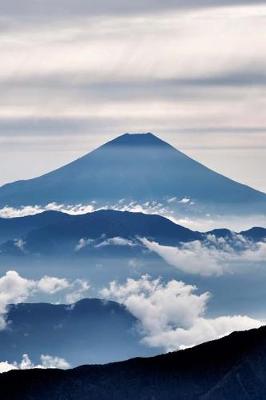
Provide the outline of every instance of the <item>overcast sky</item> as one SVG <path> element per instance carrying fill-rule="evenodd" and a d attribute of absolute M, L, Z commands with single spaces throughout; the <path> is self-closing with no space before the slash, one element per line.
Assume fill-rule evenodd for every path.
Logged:
<path fill-rule="evenodd" d="M 1 56 L 0 79 L 0 184 L 13 180 L 35 176 L 61 165 L 85 153 L 106 141 L 124 132 L 151 131 L 193 157 L 220 172 L 262 190 L 266 191 L 265 167 L 266 160 L 266 1 L 222 0 L 97 0 L 0 0 L 0 51 Z"/>

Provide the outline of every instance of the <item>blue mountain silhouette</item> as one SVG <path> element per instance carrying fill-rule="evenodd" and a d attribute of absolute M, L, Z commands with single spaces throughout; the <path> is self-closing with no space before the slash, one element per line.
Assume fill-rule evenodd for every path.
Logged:
<path fill-rule="evenodd" d="M 105 301 L 98 299 L 84 299 L 71 305 L 40 303 L 22 303 L 15 305 L 10 305 L 6 317 L 8 328 L 0 331 L 0 359 L 12 362 L 21 360 L 23 354 L 27 353 L 34 363 L 38 363 L 42 353 L 65 358 L 73 367 L 89 361 L 93 363 L 100 363 L 126 359 L 133 356 L 154 354 L 154 350 L 150 350 L 140 343 L 141 337 L 137 329 L 137 320 L 128 312 L 124 306 L 112 301 Z"/>
<path fill-rule="evenodd" d="M 194 231 L 177 224 L 162 216 L 111 210 L 100 210 L 92 213 L 77 215 L 71 215 L 59 212 L 49 211 L 37 215 L 7 219 L 0 219 L 0 254 L 17 256 L 35 254 L 60 255 L 70 254 L 81 255 L 109 255 L 132 256 L 140 253 L 143 249 L 142 243 L 137 238 L 147 238 L 163 245 L 175 246 L 180 244 L 197 240 L 207 244 L 209 235 L 213 235 L 218 239 L 222 237 L 228 240 L 233 248 L 236 241 L 236 233 L 227 229 L 217 229 L 207 232 Z M 266 228 L 256 227 L 239 233 L 243 237 L 255 243 L 266 240 Z M 93 241 L 91 246 L 86 245 L 76 253 L 75 249 L 81 239 Z M 120 238 L 129 241 L 129 244 L 120 245 L 109 239 Z M 16 243 L 19 238 L 25 243 L 25 248 L 21 249 Z M 105 246 L 97 246 L 105 242 Z M 130 245 L 134 240 L 134 246 Z"/>
<path fill-rule="evenodd" d="M 266 195 L 245 185 L 240 184 L 213 171 L 192 159 L 152 134 L 148 133 L 145 134 L 125 134 L 107 143 L 95 150 L 63 167 L 37 178 L 16 182 L 2 186 L 0 190 L 0 206 L 17 206 L 35 204 L 46 204 L 53 201 L 61 203 L 85 203 L 93 200 L 102 203 L 114 202 L 124 199 L 130 201 L 159 201 L 164 202 L 167 198 L 176 197 L 180 199 L 187 197 L 191 198 L 199 206 L 214 207 L 220 211 L 226 210 L 252 212 L 266 210 Z"/>

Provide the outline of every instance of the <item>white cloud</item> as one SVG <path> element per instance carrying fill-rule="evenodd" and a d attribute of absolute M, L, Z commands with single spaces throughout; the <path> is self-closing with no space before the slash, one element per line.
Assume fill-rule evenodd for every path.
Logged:
<path fill-rule="evenodd" d="M 70 368 L 70 364 L 64 359 L 63 358 L 49 355 L 41 355 L 41 364 L 43 368 L 54 368 L 65 369 Z"/>
<path fill-rule="evenodd" d="M 192 274 L 198 274 L 207 276 L 212 275 L 219 275 L 223 273 L 223 267 L 218 261 L 216 256 L 217 250 L 212 250 L 202 245 L 201 241 L 194 241 L 190 243 L 185 244 L 180 247 L 167 246 L 161 245 L 156 242 L 150 241 L 144 238 L 145 239 L 141 239 L 142 243 L 151 251 L 154 252 L 164 259 L 168 264 L 173 266 L 184 272 Z"/>
<path fill-rule="evenodd" d="M 18 208 L 6 206 L 0 209 L 0 218 L 11 218 L 22 217 L 30 215 L 35 215 L 47 211 L 58 211 L 66 213 L 73 215 L 85 214 L 90 212 L 95 211 L 95 207 L 94 203 L 88 204 L 80 204 L 70 205 L 61 204 L 53 202 L 43 206 L 37 205 L 33 205 L 23 206 Z"/>
<path fill-rule="evenodd" d="M 180 214 L 174 210 L 162 210 L 161 215 L 165 216 L 171 220 L 175 223 L 181 225 L 190 229 L 196 231 L 206 232 L 212 230 L 226 227 L 226 228 L 235 232 L 239 232 L 245 230 L 247 230 L 255 226 L 266 226 L 266 219 L 265 215 L 253 214 L 248 215 L 243 218 L 243 216 L 231 215 L 224 216 L 207 214 L 203 215 L 195 213 L 193 216 L 185 213 L 180 218 Z"/>
<path fill-rule="evenodd" d="M 37 294 L 45 294 L 51 296 L 61 292 L 63 302 L 71 303 L 79 300 L 87 295 L 90 288 L 90 286 L 88 282 L 84 280 L 78 279 L 70 281 L 64 278 L 60 278 L 45 276 L 39 280 L 32 280 L 23 278 L 15 271 L 8 271 L 5 275 L 0 278 L 0 330 L 5 329 L 7 323 L 5 319 L 9 304 L 18 304 Z"/>
<path fill-rule="evenodd" d="M 179 199 L 179 203 L 184 204 L 190 203 L 191 199 L 190 201 L 190 198 L 185 197 L 183 198 L 180 200 Z"/>
<path fill-rule="evenodd" d="M 206 318 L 197 318 L 192 326 L 188 329 L 179 328 L 166 330 L 155 335 L 152 334 L 144 338 L 145 343 L 152 347 L 163 347 L 169 351 L 190 347 L 198 344 L 225 336 L 235 331 L 241 331 L 260 327 L 263 323 L 261 321 L 242 315 L 238 315 L 236 316 L 224 316 L 210 319 Z"/>
<path fill-rule="evenodd" d="M 91 239 L 89 239 L 81 238 L 78 243 L 75 247 L 75 251 L 77 252 L 93 243 L 95 241 Z"/>
<path fill-rule="evenodd" d="M 76 279 L 72 284 L 70 293 L 67 293 L 65 297 L 67 303 L 71 304 L 76 302 L 87 296 L 88 296 L 88 292 L 90 288 L 90 284 L 86 281 L 80 279 Z"/>
<path fill-rule="evenodd" d="M 0 218 L 8 218 L 23 217 L 29 215 L 35 215 L 47 211 L 58 211 L 70 214 L 71 215 L 79 215 L 88 213 L 100 210 L 108 209 L 112 209 L 118 211 L 140 212 L 147 214 L 160 214 L 166 216 L 170 216 L 172 211 L 159 202 L 153 201 L 141 203 L 134 201 L 128 203 L 123 199 L 122 199 L 116 203 L 111 203 L 103 205 L 98 203 L 94 201 L 90 203 L 82 204 L 61 204 L 54 202 L 48 204 L 44 206 L 36 205 L 31 205 L 19 207 L 10 207 L 6 206 L 0 209 Z M 86 243 L 82 241 L 91 239 L 81 238 L 81 245 Z"/>
<path fill-rule="evenodd" d="M 186 273 L 204 275 L 202 276 L 219 275 L 228 272 L 237 272 L 237 268 L 240 264 L 259 263 L 265 263 L 266 255 L 266 242 L 260 242 L 255 244 L 250 242 L 240 235 L 235 234 L 232 242 L 223 238 L 216 239 L 213 235 L 208 235 L 208 242 L 195 241 L 183 244 L 175 247 L 171 246 L 165 246 L 145 238 L 141 239 L 142 243 L 151 251 L 156 253 L 161 257 L 169 264 Z"/>
<path fill-rule="evenodd" d="M 114 238 L 109 238 L 100 243 L 94 246 L 96 247 L 96 248 L 108 246 L 127 246 L 132 247 L 136 245 L 132 240 L 127 239 L 120 237 L 112 237 Z"/>
<path fill-rule="evenodd" d="M 6 325 L 5 316 L 7 309 L 8 304 L 12 303 L 16 304 L 22 302 L 28 298 L 35 289 L 36 285 L 35 281 L 22 278 L 17 272 L 13 271 L 8 271 L 5 275 L 0 278 L 0 330 L 5 328 Z"/>
<path fill-rule="evenodd" d="M 20 363 L 14 362 L 15 363 L 10 363 L 6 361 L 4 361 L 0 362 L 0 373 L 9 372 L 7 371 L 14 370 L 24 370 L 37 368 L 41 369 L 54 368 L 65 369 L 70 368 L 70 364 L 64 359 L 59 357 L 55 357 L 48 355 L 41 355 L 40 359 L 41 363 L 36 365 L 32 363 L 28 355 L 29 354 L 24 354 Z"/>
<path fill-rule="evenodd" d="M 177 198 L 176 197 L 172 197 L 168 199 L 167 202 L 169 203 L 173 203 L 177 201 Z"/>
<path fill-rule="evenodd" d="M 44 277 L 40 279 L 37 285 L 38 289 L 44 293 L 53 294 L 63 290 L 69 288 L 70 284 L 65 278 L 58 278 L 54 277 L 44 276 Z"/>
<path fill-rule="evenodd" d="M 206 318 L 207 305 L 210 295 L 208 292 L 200 294 L 196 293 L 197 288 L 179 281 L 174 280 L 164 283 L 159 279 L 153 280 L 148 276 L 144 275 L 139 280 L 127 279 L 126 284 L 120 284 L 115 281 L 111 282 L 108 287 L 100 291 L 101 295 L 106 299 L 111 299 L 124 304 L 127 308 L 141 323 L 141 329 L 144 336 L 143 341 L 150 346 L 155 347 L 162 347 L 166 350 L 173 350 L 198 344 L 202 342 L 223 336 L 235 330 L 243 330 L 261 326 L 261 321 L 244 316 L 222 316 L 215 318 Z"/>
<path fill-rule="evenodd" d="M 126 305 L 129 310 L 142 321 L 144 329 L 155 332 L 160 332 L 169 326 L 179 324 L 184 327 L 189 327 L 196 317 L 204 312 L 205 307 L 209 294 L 205 293 L 199 296 L 194 294 L 196 288 L 190 285 L 186 285 L 182 282 L 173 280 L 164 285 L 159 279 L 152 280 L 146 275 L 137 280 L 128 279 L 125 285 L 119 285 L 114 281 L 110 283 L 109 288 L 102 289 L 101 294 L 104 298 L 112 298 Z"/>

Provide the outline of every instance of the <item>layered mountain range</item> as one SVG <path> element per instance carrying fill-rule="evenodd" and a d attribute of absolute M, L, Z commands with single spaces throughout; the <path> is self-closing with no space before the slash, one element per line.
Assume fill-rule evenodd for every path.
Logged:
<path fill-rule="evenodd" d="M 47 209 L 47 203 L 59 203 L 55 207 L 68 210 L 90 204 L 95 211 L 87 214 L 71 214 L 55 211 L 49 211 L 17 218 L 0 218 L 0 260 L 4 271 L 12 260 L 28 276 L 45 275 L 49 271 L 74 278 L 85 275 L 91 279 L 96 291 L 102 285 L 152 270 L 152 275 L 165 273 L 163 279 L 173 279 L 173 272 L 164 266 L 176 265 L 177 252 L 199 257 L 196 249 L 203 250 L 203 257 L 195 268 L 179 268 L 178 274 L 190 272 L 199 274 L 205 293 L 207 280 L 201 278 L 201 269 L 205 266 L 217 262 L 213 287 L 224 294 L 231 276 L 219 278 L 220 267 L 217 250 L 221 250 L 221 263 L 229 259 L 241 264 L 243 254 L 252 265 L 259 259 L 258 274 L 265 252 L 266 228 L 256 227 L 236 233 L 224 227 L 206 232 L 195 231 L 174 223 L 176 215 L 198 214 L 202 217 L 232 215 L 250 216 L 254 214 L 261 215 L 266 213 L 266 194 L 222 176 L 187 156 L 151 133 L 143 134 L 124 134 L 65 166 L 37 178 L 11 183 L 0 187 L 0 208 L 13 212 L 26 206 L 37 206 L 34 210 Z M 151 358 L 140 358 L 104 365 L 89 365 L 70 370 L 43 370 L 13 371 L 0 375 L 1 396 L 8 400 L 110 400 L 177 400 L 261 400 L 266 397 L 266 327 L 258 330 L 233 334 L 225 338 L 189 349 Z M 114 302 L 95 299 L 87 299 L 71 305 L 49 304 L 43 303 L 10 305 L 7 310 L 4 297 L 2 309 L 7 327 L 0 331 L 0 361 L 17 362 L 26 352 L 35 364 L 42 353 L 60 357 L 73 365 L 110 362 L 138 356 L 151 356 L 156 351 L 142 345 L 137 319 L 123 306 Z M 119 205 L 128 211 L 130 203 L 154 208 L 151 213 L 117 211 Z M 244 289 L 238 285 L 232 286 L 242 303 Z M 171 260 L 159 251 L 163 248 L 171 252 Z M 161 210 L 173 216 L 173 220 L 160 216 Z M 189 264 L 189 258 L 181 258 L 181 263 Z M 260 275 L 256 278 L 253 267 L 251 275 L 262 282 Z M 256 293 L 260 301 L 265 294 Z M 246 270 L 239 268 L 245 278 Z M 190 284 L 196 285 L 190 278 Z"/>

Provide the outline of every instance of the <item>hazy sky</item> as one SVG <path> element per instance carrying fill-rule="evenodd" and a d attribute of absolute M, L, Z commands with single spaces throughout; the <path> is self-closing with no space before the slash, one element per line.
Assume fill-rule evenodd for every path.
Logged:
<path fill-rule="evenodd" d="M 1 57 L 0 80 L 0 155 L 1 159 L 0 184 L 12 180 L 31 177 L 63 164 L 124 132 L 152 131 L 193 157 L 220 172 L 265 191 L 266 141 L 266 1 L 222 0 L 97 0 L 0 0 L 0 45 Z"/>

